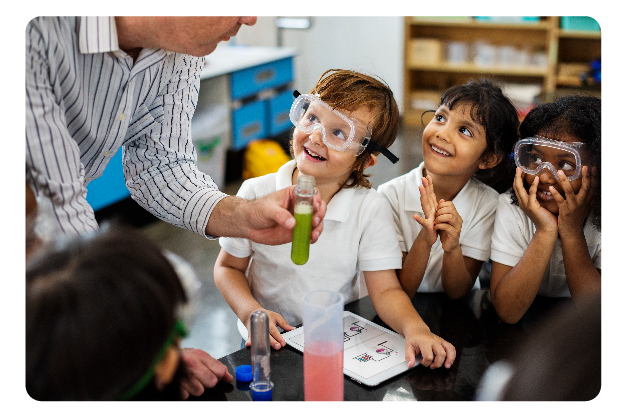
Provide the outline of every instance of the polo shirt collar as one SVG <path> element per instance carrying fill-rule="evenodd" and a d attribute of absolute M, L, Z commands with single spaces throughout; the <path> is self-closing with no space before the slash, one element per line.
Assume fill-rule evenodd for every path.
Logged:
<path fill-rule="evenodd" d="M 405 202 L 404 211 L 417 213 L 423 216 L 420 198 L 419 186 L 423 177 L 424 161 L 417 168 L 409 172 L 407 180 L 405 183 L 404 198 Z M 476 193 L 476 189 L 469 186 L 473 179 L 469 179 L 452 201 L 457 211 L 462 218 L 468 218 L 473 208 L 472 203 L 477 198 Z"/>
<path fill-rule="evenodd" d="M 356 188 L 344 188 L 337 192 L 328 205 L 326 214 L 324 220 L 329 220 L 341 222 L 345 222 L 347 220 L 351 210 L 352 200 L 356 192 Z M 292 186 L 292 177 L 296 164 L 295 160 L 291 160 L 278 169 L 276 177 L 276 191 Z"/>

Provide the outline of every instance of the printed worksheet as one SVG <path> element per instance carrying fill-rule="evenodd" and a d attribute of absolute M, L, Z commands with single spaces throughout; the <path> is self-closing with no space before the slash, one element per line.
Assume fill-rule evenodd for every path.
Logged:
<path fill-rule="evenodd" d="M 387 332 L 355 316 L 348 315 L 343 318 L 344 336 L 344 369 L 360 376 L 365 379 L 405 362 L 405 349 L 404 340 L 401 336 Z M 304 349 L 304 333 L 293 336 L 290 340 Z"/>

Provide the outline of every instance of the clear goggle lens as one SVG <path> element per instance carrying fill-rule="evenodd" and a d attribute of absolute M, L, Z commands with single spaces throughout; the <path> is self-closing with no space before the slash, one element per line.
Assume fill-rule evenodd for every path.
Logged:
<path fill-rule="evenodd" d="M 558 170 L 562 170 L 570 182 L 580 177 L 582 166 L 581 150 L 585 147 L 583 143 L 570 143 L 535 137 L 523 139 L 517 142 L 515 148 L 515 164 L 528 174 L 537 175 L 547 167 L 558 180 Z"/>
<path fill-rule="evenodd" d="M 296 128 L 306 133 L 310 133 L 317 129 L 322 135 L 323 140 L 326 146 L 337 151 L 350 152 L 356 155 L 360 155 L 366 147 L 371 135 L 369 127 L 349 117 L 325 103 L 316 96 L 308 94 L 302 94 L 297 97 L 291 108 L 290 115 L 290 119 Z"/>

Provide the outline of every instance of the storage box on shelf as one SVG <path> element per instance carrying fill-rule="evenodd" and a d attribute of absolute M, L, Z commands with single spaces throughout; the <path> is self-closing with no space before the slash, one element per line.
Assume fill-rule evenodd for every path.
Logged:
<path fill-rule="evenodd" d="M 485 77 L 504 83 L 540 85 L 547 96 L 553 96 L 558 88 L 572 85 L 572 80 L 557 76 L 562 64 L 567 64 L 588 65 L 593 60 L 600 57 L 600 32 L 571 31 L 561 28 L 561 18 L 557 16 L 547 17 L 471 17 L 456 18 L 434 17 L 405 17 L 404 122 L 410 125 L 419 125 L 424 108 L 419 106 L 431 103 L 433 95 L 437 95 L 450 86 Z M 423 53 L 423 57 L 417 56 L 418 52 Z"/>

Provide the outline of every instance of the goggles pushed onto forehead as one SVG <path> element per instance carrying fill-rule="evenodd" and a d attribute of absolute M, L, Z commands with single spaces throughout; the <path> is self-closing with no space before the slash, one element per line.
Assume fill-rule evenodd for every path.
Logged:
<path fill-rule="evenodd" d="M 514 156 L 516 165 L 521 168 L 524 173 L 532 175 L 536 175 L 546 168 L 550 170 L 554 176 L 558 179 L 558 170 L 562 170 L 569 181 L 577 180 L 580 176 L 583 164 L 583 152 L 585 148 L 585 144 L 580 142 L 565 142 L 554 140 L 539 136 L 535 136 L 520 140 L 515 144 Z"/>
<path fill-rule="evenodd" d="M 398 158 L 386 148 L 376 143 L 371 140 L 371 128 L 358 120 L 347 115 L 325 103 L 316 95 L 304 94 L 294 91 L 295 100 L 291 107 L 290 114 L 290 119 L 296 128 L 306 133 L 311 133 L 316 129 L 320 131 L 324 144 L 331 149 L 342 152 L 349 152 L 354 155 L 359 155 L 366 149 L 372 152 L 379 151 L 393 163 L 397 162 Z"/>

